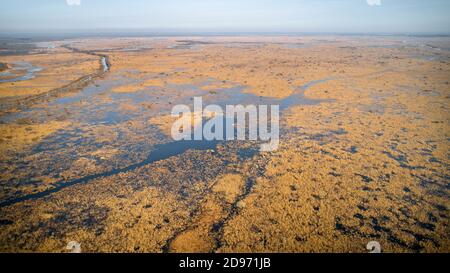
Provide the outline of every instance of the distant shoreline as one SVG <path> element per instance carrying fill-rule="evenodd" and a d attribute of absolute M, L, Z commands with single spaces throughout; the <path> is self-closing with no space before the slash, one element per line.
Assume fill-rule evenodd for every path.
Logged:
<path fill-rule="evenodd" d="M 289 37 L 298 36 L 346 36 L 355 37 L 359 36 L 364 37 L 405 37 L 430 38 L 434 37 L 438 38 L 442 37 L 443 38 L 450 37 L 450 33 L 382 33 L 334 32 L 210 32 L 194 31 L 190 32 L 164 31 L 138 31 L 134 30 L 112 31 L 79 31 L 67 30 L 69 31 L 41 32 L 24 32 L 0 31 L 0 39 L 20 39 L 24 41 L 55 40 L 75 38 L 96 38 L 119 37 L 176 37 L 197 36 L 210 37 L 233 36 L 285 36 Z"/>

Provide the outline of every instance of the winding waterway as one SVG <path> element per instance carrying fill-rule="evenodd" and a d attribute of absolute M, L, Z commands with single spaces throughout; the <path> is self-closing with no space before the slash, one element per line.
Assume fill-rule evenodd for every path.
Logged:
<path fill-rule="evenodd" d="M 223 143 L 223 141 L 213 141 L 202 140 L 198 141 L 178 141 L 155 145 L 150 152 L 148 157 L 142 161 L 123 168 L 118 168 L 107 172 L 89 175 L 81 178 L 69 181 L 60 181 L 53 184 L 53 188 L 39 192 L 5 200 L 0 203 L 0 207 L 6 207 L 29 200 L 39 199 L 60 191 L 71 186 L 88 183 L 95 179 L 109 177 L 118 174 L 134 170 L 140 167 L 177 156 L 182 154 L 189 150 L 216 150 L 219 144 Z M 330 102 L 330 100 L 307 99 L 304 94 L 306 90 L 315 85 L 326 82 L 333 79 L 327 78 L 325 79 L 310 82 L 296 89 L 294 93 L 286 98 L 282 99 L 270 98 L 263 98 L 247 93 L 243 92 L 244 88 L 237 87 L 222 91 L 222 95 L 215 98 L 211 103 L 215 103 L 221 105 L 227 105 L 235 103 L 246 105 L 247 104 L 272 105 L 280 105 L 282 113 L 286 111 L 293 106 L 300 105 L 314 105 L 326 102 Z M 94 95 L 93 91 L 88 88 L 79 95 L 82 96 L 86 92 L 86 96 L 90 97 Z M 189 86 L 201 95 L 204 91 L 194 86 Z M 106 57 L 104 60 L 104 69 L 109 69 Z M 77 100 L 69 100 L 69 103 L 76 103 Z M 64 138 L 59 140 L 64 142 Z M 60 103 L 65 103 L 61 100 Z"/>

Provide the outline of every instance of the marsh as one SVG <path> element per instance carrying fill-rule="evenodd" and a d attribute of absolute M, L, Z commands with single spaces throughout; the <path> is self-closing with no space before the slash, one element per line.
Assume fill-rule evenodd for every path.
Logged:
<path fill-rule="evenodd" d="M 19 60 L 43 69 L 34 73 L 34 77 L 21 81 L 0 83 L 0 226 L 0 250 L 6 252 L 65 252 L 68 241 L 78 241 L 86 252 L 367 252 L 367 243 L 375 240 L 388 252 L 449 252 L 448 125 L 450 52 L 423 45 L 430 44 L 441 48 L 450 47 L 449 37 L 338 36 L 245 36 L 234 36 L 78 38 L 51 41 L 52 47 L 30 47 L 31 53 L 0 56 L 0 62 L 11 64 Z M 280 105 L 278 150 L 261 151 L 259 141 L 173 141 L 171 128 L 178 118 L 171 115 L 174 105 L 192 106 L 195 97 L 202 97 L 204 105 L 248 105 Z M 186 39 L 196 44 L 194 48 L 186 47 Z"/>

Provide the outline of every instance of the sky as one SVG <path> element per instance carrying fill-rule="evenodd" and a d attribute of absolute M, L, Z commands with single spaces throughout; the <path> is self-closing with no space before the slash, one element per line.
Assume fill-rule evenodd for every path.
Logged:
<path fill-rule="evenodd" d="M 94 32 L 127 30 L 165 32 L 278 32 L 282 33 L 297 32 L 352 33 L 429 33 L 450 34 L 450 0 L 0 0 L 0 33 L 29 32 L 44 32 L 85 31 Z"/>

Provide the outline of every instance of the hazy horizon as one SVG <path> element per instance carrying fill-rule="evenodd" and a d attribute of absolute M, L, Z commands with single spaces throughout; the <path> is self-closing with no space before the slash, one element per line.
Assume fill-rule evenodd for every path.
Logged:
<path fill-rule="evenodd" d="M 297 1 L 291 0 L 274 1 L 270 0 L 257 1 L 253 0 L 244 1 L 228 0 L 201 0 L 189 1 L 173 0 L 163 1 L 151 0 L 147 1 L 143 0 L 126 1 L 120 0 L 14 0 L 6 0 L 1 2 L 0 17 L 0 34 L 23 33 L 106 33 L 129 32 L 164 33 L 278 33 L 282 34 L 297 33 L 327 33 L 410 34 L 448 34 L 450 29 L 450 1 L 442 0 L 423 1 L 419 0 L 304 0 Z"/>

